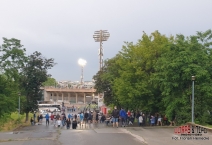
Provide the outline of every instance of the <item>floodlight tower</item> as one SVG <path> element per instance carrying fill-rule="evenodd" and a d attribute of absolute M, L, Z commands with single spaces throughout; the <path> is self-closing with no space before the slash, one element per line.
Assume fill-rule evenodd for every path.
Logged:
<path fill-rule="evenodd" d="M 80 58 L 78 61 L 78 63 L 81 67 L 81 84 L 83 84 L 83 69 L 87 62 L 86 61 L 86 60 Z"/>
<path fill-rule="evenodd" d="M 107 41 L 110 36 L 109 32 L 106 30 L 102 30 L 98 31 L 95 31 L 93 37 L 95 41 L 96 42 L 100 42 L 99 55 L 98 53 L 99 57 L 100 70 L 102 70 L 103 64 L 103 48 L 102 47 L 103 41 Z"/>

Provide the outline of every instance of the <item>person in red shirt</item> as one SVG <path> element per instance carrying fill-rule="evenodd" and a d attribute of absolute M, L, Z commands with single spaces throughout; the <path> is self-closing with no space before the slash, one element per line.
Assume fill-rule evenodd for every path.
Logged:
<path fill-rule="evenodd" d="M 52 112 L 50 117 L 53 124 L 54 115 L 53 112 Z"/>
<path fill-rule="evenodd" d="M 129 125 L 130 122 L 131 114 L 130 110 L 128 110 L 127 115 L 127 121 Z"/>

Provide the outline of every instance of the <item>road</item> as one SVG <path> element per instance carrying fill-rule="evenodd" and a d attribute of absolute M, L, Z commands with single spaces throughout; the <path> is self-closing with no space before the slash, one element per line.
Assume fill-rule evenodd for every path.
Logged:
<path fill-rule="evenodd" d="M 176 145 L 212 145 L 212 133 L 208 132 L 207 134 L 203 135 L 211 140 L 181 140 L 179 135 L 174 134 L 174 127 L 129 127 L 121 128 L 123 127 L 115 128 L 111 126 L 105 126 L 105 124 L 101 124 L 95 125 L 92 124 L 88 125 L 78 126 L 77 130 L 62 128 L 55 128 L 52 123 L 48 126 L 45 125 L 45 119 L 42 124 L 33 126 L 25 127 L 18 131 L 12 132 L 0 132 L 0 145 L 50 145 L 66 145 L 70 144 L 75 145 L 94 145 L 98 144 L 105 145 L 119 145 L 117 144 L 126 145 L 147 145 L 145 144 L 152 145 L 171 145 L 169 144 Z M 174 139 L 178 138 L 178 140 Z"/>
<path fill-rule="evenodd" d="M 23 128 L 20 131 L 14 132 L 18 134 L 13 134 L 12 132 L 4 133 L 0 133 L 0 145 L 50 145 L 48 144 L 55 145 L 70 145 L 68 144 L 77 145 L 92 145 L 96 144 L 107 145 L 119 144 L 126 145 L 132 144 L 137 145 L 142 145 L 142 142 L 138 139 L 130 135 L 123 130 L 125 129 L 119 128 L 106 127 L 102 124 L 97 126 L 92 126 L 94 125 L 80 127 L 76 130 L 71 129 L 67 130 L 66 128 L 59 129 L 54 127 L 53 125 L 47 126 L 43 124 L 39 125 L 31 126 Z"/>

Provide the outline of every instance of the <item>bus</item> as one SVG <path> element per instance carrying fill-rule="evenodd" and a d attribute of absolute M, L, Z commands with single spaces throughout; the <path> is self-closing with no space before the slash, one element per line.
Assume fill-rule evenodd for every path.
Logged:
<path fill-rule="evenodd" d="M 47 109 L 51 111 L 57 110 L 56 111 L 60 111 L 61 109 L 60 105 L 57 105 L 57 104 L 38 104 L 38 107 L 40 110 Z M 42 109 L 42 108 L 44 108 Z M 53 110 L 52 110 L 53 109 Z"/>

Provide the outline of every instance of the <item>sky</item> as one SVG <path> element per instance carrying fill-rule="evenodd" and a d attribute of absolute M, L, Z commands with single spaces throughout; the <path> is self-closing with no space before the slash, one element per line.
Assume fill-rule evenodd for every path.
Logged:
<path fill-rule="evenodd" d="M 47 58 L 54 58 L 57 64 L 50 70 L 48 72 L 58 81 L 68 80 L 73 81 L 80 81 L 81 72 L 81 68 L 78 63 L 78 59 L 81 58 L 87 61 L 87 63 L 84 68 L 84 81 L 91 81 L 93 77 L 99 70 L 99 57 L 98 55 L 99 43 L 94 41 L 93 36 L 94 32 L 100 30 L 107 30 L 110 34 L 109 40 L 103 43 L 104 55 L 104 59 L 114 57 L 122 48 L 125 41 L 135 43 L 141 38 L 143 31 L 148 34 L 158 30 L 159 32 L 168 36 L 178 34 L 183 34 L 187 36 L 195 34 L 198 31 L 205 31 L 212 28 L 212 21 L 211 17 L 212 11 L 212 0 L 33 0 L 0 0 L 0 44 L 2 44 L 2 37 L 19 39 L 26 49 L 27 56 L 31 54 L 35 51 L 39 51 Z"/>

